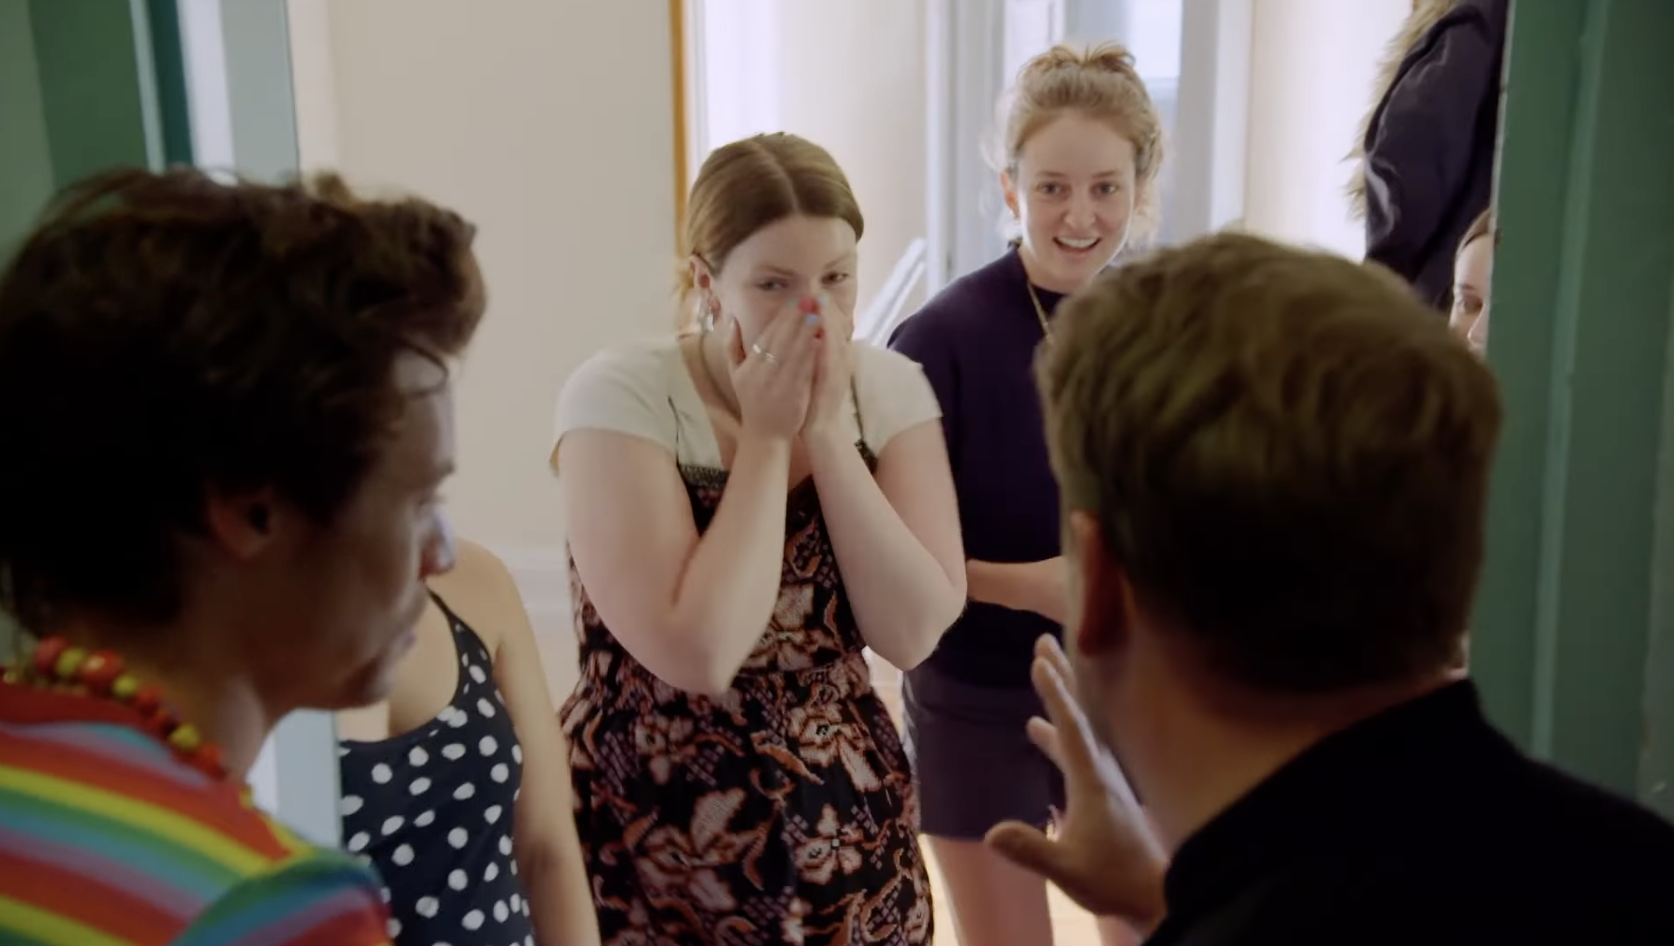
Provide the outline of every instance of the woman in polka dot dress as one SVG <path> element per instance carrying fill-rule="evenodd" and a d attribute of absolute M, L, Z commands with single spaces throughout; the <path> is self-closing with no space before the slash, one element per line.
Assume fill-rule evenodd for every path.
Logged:
<path fill-rule="evenodd" d="M 391 916 L 391 936 L 399 946 L 595 946 L 600 941 L 574 826 L 565 742 L 554 718 L 538 652 L 516 587 L 502 563 L 480 546 L 462 542 L 454 571 L 430 581 L 434 599 L 415 631 L 415 643 L 385 704 L 339 714 L 342 833 L 346 849 L 367 859 L 383 878 Z"/>

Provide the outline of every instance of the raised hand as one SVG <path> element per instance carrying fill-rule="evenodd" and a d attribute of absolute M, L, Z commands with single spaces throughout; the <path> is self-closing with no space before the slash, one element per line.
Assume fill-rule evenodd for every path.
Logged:
<path fill-rule="evenodd" d="M 799 309 L 822 320 L 822 330 L 817 338 L 818 354 L 813 382 L 813 394 L 803 431 L 805 440 L 817 439 L 822 436 L 837 435 L 847 439 L 850 433 L 847 426 L 848 400 L 854 368 L 852 340 L 853 324 L 851 315 L 843 310 L 827 295 L 822 293 L 817 297 L 803 301 Z"/>
<path fill-rule="evenodd" d="M 1045 636 L 1037 644 L 1031 679 L 1045 704 L 1050 720 L 1032 719 L 1028 725 L 1029 736 L 1065 775 L 1066 806 L 1050 838 L 1034 826 L 1014 821 L 1000 824 L 989 832 L 984 842 L 1009 860 L 1051 881 L 1082 907 L 1099 916 L 1118 917 L 1145 929 L 1160 921 L 1163 911 L 1162 880 L 1167 858 L 1160 840 L 1153 834 L 1114 758 L 1098 743 L 1073 695 L 1071 668 L 1058 642 Z"/>
<path fill-rule="evenodd" d="M 738 402 L 741 427 L 747 432 L 777 439 L 791 440 L 802 431 L 808 416 L 820 350 L 819 334 L 822 326 L 818 316 L 790 308 L 774 318 L 751 344 L 744 343 L 737 321 L 732 320 L 726 347 L 732 384 Z"/>

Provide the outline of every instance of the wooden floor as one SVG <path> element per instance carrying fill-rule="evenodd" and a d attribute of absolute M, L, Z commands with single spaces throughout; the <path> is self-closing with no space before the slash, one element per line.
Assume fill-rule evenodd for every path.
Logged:
<path fill-rule="evenodd" d="M 1055 888 L 1048 887 L 1054 930 L 1053 946 L 1101 946 L 1097 928 L 1092 916 L 1072 903 Z M 943 882 L 934 859 L 926 849 L 933 888 L 936 938 L 934 946 L 959 946 L 954 924 Z M 900 720 L 900 692 L 897 671 L 878 660 L 874 666 L 875 682 L 880 695 L 895 719 Z M 1049 946 L 1049 944 L 1027 944 L 1027 946 Z"/>

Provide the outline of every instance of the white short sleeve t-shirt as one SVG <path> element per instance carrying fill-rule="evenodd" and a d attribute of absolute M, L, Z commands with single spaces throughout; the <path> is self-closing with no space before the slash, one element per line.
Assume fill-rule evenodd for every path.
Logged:
<path fill-rule="evenodd" d="M 580 366 L 564 385 L 556 406 L 554 444 L 573 430 L 604 430 L 642 438 L 667 448 L 680 464 L 720 467 L 720 454 L 705 406 L 687 368 L 677 335 L 620 344 L 599 352 Z M 889 441 L 903 431 L 942 416 L 936 397 L 920 367 L 909 358 L 887 349 L 859 342 L 855 344 L 855 390 L 859 399 L 857 441 L 861 435 L 874 455 L 881 456 Z M 856 425 L 855 411 L 849 411 L 849 424 Z"/>

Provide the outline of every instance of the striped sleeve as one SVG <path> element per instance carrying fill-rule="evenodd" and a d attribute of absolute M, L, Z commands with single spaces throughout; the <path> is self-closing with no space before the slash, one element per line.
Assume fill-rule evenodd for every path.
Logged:
<path fill-rule="evenodd" d="M 317 851 L 283 863 L 234 885 L 206 909 L 173 944 L 180 946 L 390 946 L 389 925 L 379 890 L 368 871 L 342 855 Z"/>

